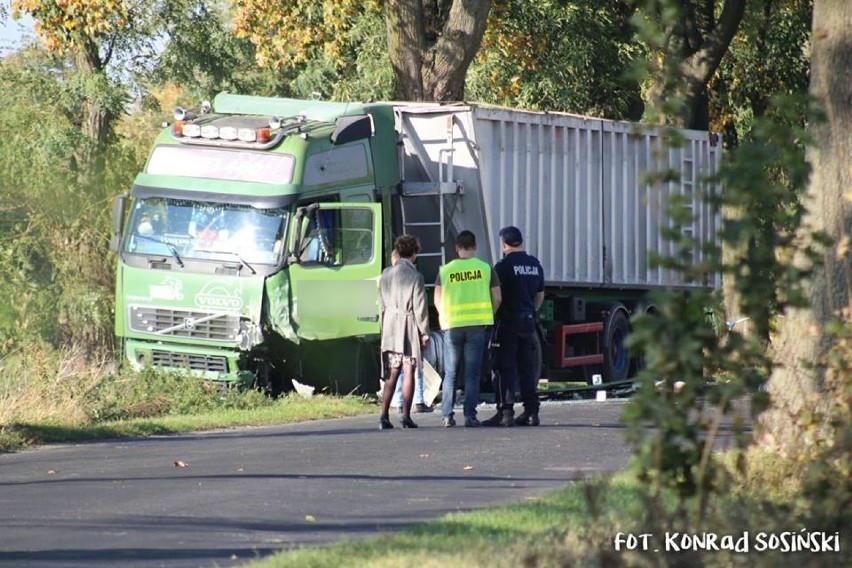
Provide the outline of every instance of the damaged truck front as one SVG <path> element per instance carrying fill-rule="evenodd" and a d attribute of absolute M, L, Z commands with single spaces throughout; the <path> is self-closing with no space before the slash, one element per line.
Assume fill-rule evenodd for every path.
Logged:
<path fill-rule="evenodd" d="M 131 365 L 186 369 L 215 381 L 265 384 L 276 390 L 282 388 L 284 379 L 310 377 L 313 385 L 344 393 L 378 380 L 378 361 L 373 349 L 379 330 L 376 290 L 383 264 L 382 209 L 389 201 L 384 197 L 397 181 L 392 107 L 371 108 L 304 101 L 222 95 L 195 111 L 176 110 L 175 121 L 159 134 L 143 172 L 138 174 L 129 194 L 115 199 L 112 247 L 118 252 L 115 330 Z"/>

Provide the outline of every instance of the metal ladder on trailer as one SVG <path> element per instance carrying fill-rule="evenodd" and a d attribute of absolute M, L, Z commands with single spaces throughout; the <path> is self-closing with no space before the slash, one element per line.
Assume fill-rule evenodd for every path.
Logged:
<path fill-rule="evenodd" d="M 453 180 L 453 154 L 454 150 L 453 127 L 453 118 L 452 114 L 447 117 L 447 133 L 446 146 L 439 150 L 438 163 L 438 179 L 429 181 L 402 181 L 400 191 L 400 208 L 402 229 L 404 233 L 419 236 L 422 243 L 437 243 L 437 249 L 425 249 L 418 253 L 418 257 L 437 261 L 437 267 L 446 263 L 446 252 L 445 241 L 447 229 L 446 209 L 444 199 L 445 195 L 461 196 L 463 192 L 461 184 Z M 418 142 L 416 137 L 408 136 L 403 118 L 402 123 L 399 130 L 402 141 L 407 137 L 414 152 L 427 172 L 429 159 L 426 150 Z M 437 198 L 437 219 L 425 218 L 413 212 L 427 210 L 423 205 L 424 198 Z M 426 288 L 434 288 L 434 281 L 426 281 Z M 434 232 L 431 239 L 424 238 L 429 231 Z M 399 171 L 403 171 L 401 163 Z"/>

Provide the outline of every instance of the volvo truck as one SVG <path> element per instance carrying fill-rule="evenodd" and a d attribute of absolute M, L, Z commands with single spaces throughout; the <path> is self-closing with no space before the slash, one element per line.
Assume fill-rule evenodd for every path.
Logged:
<path fill-rule="evenodd" d="M 662 288 L 717 288 L 720 275 L 708 274 L 700 281 L 684 281 L 680 274 L 649 262 L 652 254 L 669 255 L 671 244 L 660 235 L 661 228 L 672 226 L 664 208 L 669 195 L 679 193 L 693 220 L 679 229 L 695 238 L 694 263 L 704 262 L 704 245 L 715 240 L 720 218 L 704 198 L 719 189 L 709 181 L 719 166 L 721 150 L 713 133 L 683 130 L 681 147 L 662 148 L 658 131 L 652 126 L 551 112 L 538 112 L 469 103 L 444 104 L 392 102 L 350 103 L 221 94 L 193 110 L 176 109 L 175 119 L 158 134 L 145 166 L 127 193 L 115 199 L 112 244 L 117 253 L 115 332 L 131 365 L 185 370 L 214 381 L 263 385 L 278 391 L 294 380 L 331 392 L 376 392 L 380 375 L 378 280 L 397 235 L 416 234 L 422 245 L 417 264 L 430 288 L 442 263 L 452 259 L 455 234 L 466 229 L 477 235 L 479 258 L 491 264 L 500 259 L 499 229 L 510 224 L 522 228 L 526 250 L 540 259 L 545 270 L 546 300 L 540 312 L 540 375 L 588 378 L 597 373 L 609 382 L 627 380 L 642 363 L 624 347 L 634 312 L 652 309 L 647 292 Z M 648 172 L 675 171 L 666 182 L 652 183 Z"/>

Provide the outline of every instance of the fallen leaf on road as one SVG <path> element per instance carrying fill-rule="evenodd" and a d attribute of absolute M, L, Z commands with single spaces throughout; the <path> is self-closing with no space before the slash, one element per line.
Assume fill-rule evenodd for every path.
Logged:
<path fill-rule="evenodd" d="M 175 467 L 182 468 L 188 467 L 189 465 L 188 463 L 181 460 L 176 460 L 174 463 Z"/>
<path fill-rule="evenodd" d="M 420 454 L 419 457 L 423 459 L 426 459 L 430 457 L 429 454 Z"/>
<path fill-rule="evenodd" d="M 306 521 L 311 523 L 316 522 L 316 518 L 312 515 L 306 515 L 305 518 Z"/>
<path fill-rule="evenodd" d="M 463 470 L 467 471 L 475 469 L 474 468 L 474 466 L 470 465 L 465 465 L 463 468 Z"/>
<path fill-rule="evenodd" d="M 48 470 L 47 474 L 50 475 L 54 475 L 56 472 L 53 470 Z"/>

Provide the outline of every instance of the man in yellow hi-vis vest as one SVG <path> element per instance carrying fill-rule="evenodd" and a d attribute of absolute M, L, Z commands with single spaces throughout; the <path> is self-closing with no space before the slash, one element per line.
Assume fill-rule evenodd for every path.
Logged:
<path fill-rule="evenodd" d="M 457 235 L 455 246 L 458 258 L 441 267 L 435 287 L 434 301 L 439 313 L 441 326 L 444 331 L 445 358 L 442 394 L 443 427 L 455 426 L 453 409 L 456 378 L 460 359 L 464 356 L 464 406 L 465 426 L 474 427 L 482 425 L 476 417 L 479 400 L 480 373 L 485 344 L 487 326 L 493 325 L 494 315 L 501 302 L 500 283 L 492 267 L 487 263 L 475 257 L 476 249 L 475 235 L 470 231 L 464 230 Z"/>

